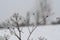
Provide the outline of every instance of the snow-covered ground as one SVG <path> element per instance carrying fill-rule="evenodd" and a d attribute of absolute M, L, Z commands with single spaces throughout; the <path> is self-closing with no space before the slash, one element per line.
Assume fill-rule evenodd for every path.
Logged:
<path fill-rule="evenodd" d="M 30 39 L 34 38 L 32 39 L 37 40 L 38 40 L 38 36 L 39 38 L 40 36 L 46 38 L 48 39 L 46 40 L 60 40 L 60 25 L 48 25 L 44 26 L 38 26 L 31 36 Z M 8 36 L 9 40 L 18 40 L 15 36 L 10 34 L 9 31 L 10 30 L 4 29 L 0 29 L 0 37 L 3 36 L 9 35 Z M 22 40 L 27 40 L 28 35 L 29 35 L 28 29 L 29 28 L 25 27 L 24 26 L 22 36 Z"/>

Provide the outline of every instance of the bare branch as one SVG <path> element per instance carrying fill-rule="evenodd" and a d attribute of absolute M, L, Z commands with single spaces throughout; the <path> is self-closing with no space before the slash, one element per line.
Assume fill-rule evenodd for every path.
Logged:
<path fill-rule="evenodd" d="M 16 33 L 14 29 L 14 28 L 9 29 L 11 33 L 13 32 L 13 34 L 19 39 L 21 38 Z M 11 29 L 13 29 L 13 31 Z M 14 31 L 14 32 L 13 32 Z"/>
<path fill-rule="evenodd" d="M 27 39 L 28 40 L 29 40 L 30 37 L 35 30 L 38 26 L 35 26 L 35 28 L 33 28 L 31 32 L 28 33 L 30 33 Z M 40 23 L 44 20 L 43 18 Z M 48 16 L 45 18 L 46 19 Z"/>

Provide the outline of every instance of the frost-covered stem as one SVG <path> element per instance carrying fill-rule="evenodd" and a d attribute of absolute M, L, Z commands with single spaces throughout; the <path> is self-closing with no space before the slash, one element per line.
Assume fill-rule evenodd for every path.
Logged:
<path fill-rule="evenodd" d="M 13 31 L 12 32 L 10 28 L 9 29 L 11 33 L 13 32 L 14 35 L 20 40 L 22 39 L 16 34 L 15 30 L 12 27 Z M 14 31 L 14 32 L 13 31 Z"/>
<path fill-rule="evenodd" d="M 30 32 L 28 33 L 30 33 L 27 39 L 28 40 L 29 40 L 30 37 L 34 31 L 37 27 L 37 26 Z"/>
<path fill-rule="evenodd" d="M 30 33 L 27 39 L 28 40 L 29 40 L 30 37 L 34 31 L 38 26 L 36 25 L 34 29 L 32 29 L 31 33 L 29 28 L 29 33 Z M 42 21 L 40 23 L 44 20 L 43 18 Z M 46 19 L 48 16 L 45 18 Z"/>
<path fill-rule="evenodd" d="M 19 32 L 19 40 L 21 40 L 21 30 L 18 28 L 20 27 L 17 28 Z"/>

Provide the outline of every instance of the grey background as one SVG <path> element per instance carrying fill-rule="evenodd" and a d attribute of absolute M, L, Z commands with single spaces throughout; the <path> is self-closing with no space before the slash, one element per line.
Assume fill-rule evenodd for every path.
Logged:
<path fill-rule="evenodd" d="M 39 0 L 0 0 L 0 22 L 3 21 L 8 18 L 14 13 L 19 13 L 24 16 L 26 15 L 27 11 L 30 11 L 31 12 L 39 8 Z M 50 20 L 55 20 L 55 18 L 60 16 L 59 13 L 60 15 L 60 0 L 52 0 L 52 4 L 51 2 L 53 11 L 55 13 L 52 17 L 51 16 L 49 20 L 52 19 Z"/>

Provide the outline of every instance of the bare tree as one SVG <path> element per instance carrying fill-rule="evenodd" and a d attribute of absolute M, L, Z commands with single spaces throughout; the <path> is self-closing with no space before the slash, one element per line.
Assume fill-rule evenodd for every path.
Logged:
<path fill-rule="evenodd" d="M 15 13 L 9 20 L 5 20 L 7 21 L 2 23 L 2 27 L 7 28 L 9 29 L 11 33 L 12 33 L 20 40 L 21 40 L 21 34 L 23 27 L 21 26 L 24 26 L 24 17 L 20 16 L 19 13 Z M 18 31 L 19 35 L 16 34 L 15 27 Z"/>
<path fill-rule="evenodd" d="M 46 23 L 46 19 L 45 18 L 50 15 L 51 15 L 52 11 L 51 10 L 51 6 L 49 2 L 49 0 L 41 0 L 40 5 L 40 15 L 42 18 L 43 20 L 44 18 L 43 22 L 44 26 Z"/>
<path fill-rule="evenodd" d="M 27 39 L 28 40 L 30 39 L 28 38 L 30 38 L 32 34 L 38 26 L 37 25 L 33 25 L 31 32 L 29 27 L 28 26 L 29 35 Z M 44 19 L 43 19 L 39 22 L 41 23 Z M 48 18 L 47 16 L 45 19 Z"/>
<path fill-rule="evenodd" d="M 39 25 L 39 18 L 40 12 L 37 11 L 36 18 L 36 25 Z"/>
<path fill-rule="evenodd" d="M 56 25 L 56 24 L 60 24 L 60 18 L 59 17 L 55 18 L 58 20 L 52 22 L 51 24 Z"/>
<path fill-rule="evenodd" d="M 24 20 L 22 19 L 25 19 L 21 16 L 19 16 L 18 12 L 16 15 L 16 12 L 13 16 L 13 18 L 11 18 L 12 24 L 11 22 L 12 26 L 16 27 L 19 33 L 19 35 L 16 34 L 15 31 L 14 32 L 15 36 L 20 40 L 21 40 L 21 34 L 22 30 L 21 26 L 25 25 L 24 24 Z M 14 30 L 14 28 L 12 29 Z"/>
<path fill-rule="evenodd" d="M 27 21 L 26 19 L 27 23 L 26 23 L 29 27 L 30 18 L 30 14 L 31 13 L 27 12 Z"/>
<path fill-rule="evenodd" d="M 46 21 L 47 17 L 49 17 L 52 12 L 51 13 L 51 9 L 50 5 L 47 0 L 42 0 L 40 3 L 40 14 L 39 13 L 38 11 L 37 15 L 36 22 L 38 25 L 39 21 L 39 16 L 41 14 L 42 20 L 41 19 L 40 24 L 42 21 L 45 26 L 46 25 Z M 28 40 L 30 39 L 28 38 L 30 38 L 32 34 L 35 30 L 37 28 L 37 24 L 36 26 L 35 24 L 32 28 L 31 32 L 28 26 L 28 29 L 29 33 L 30 33 L 27 39 Z"/>

